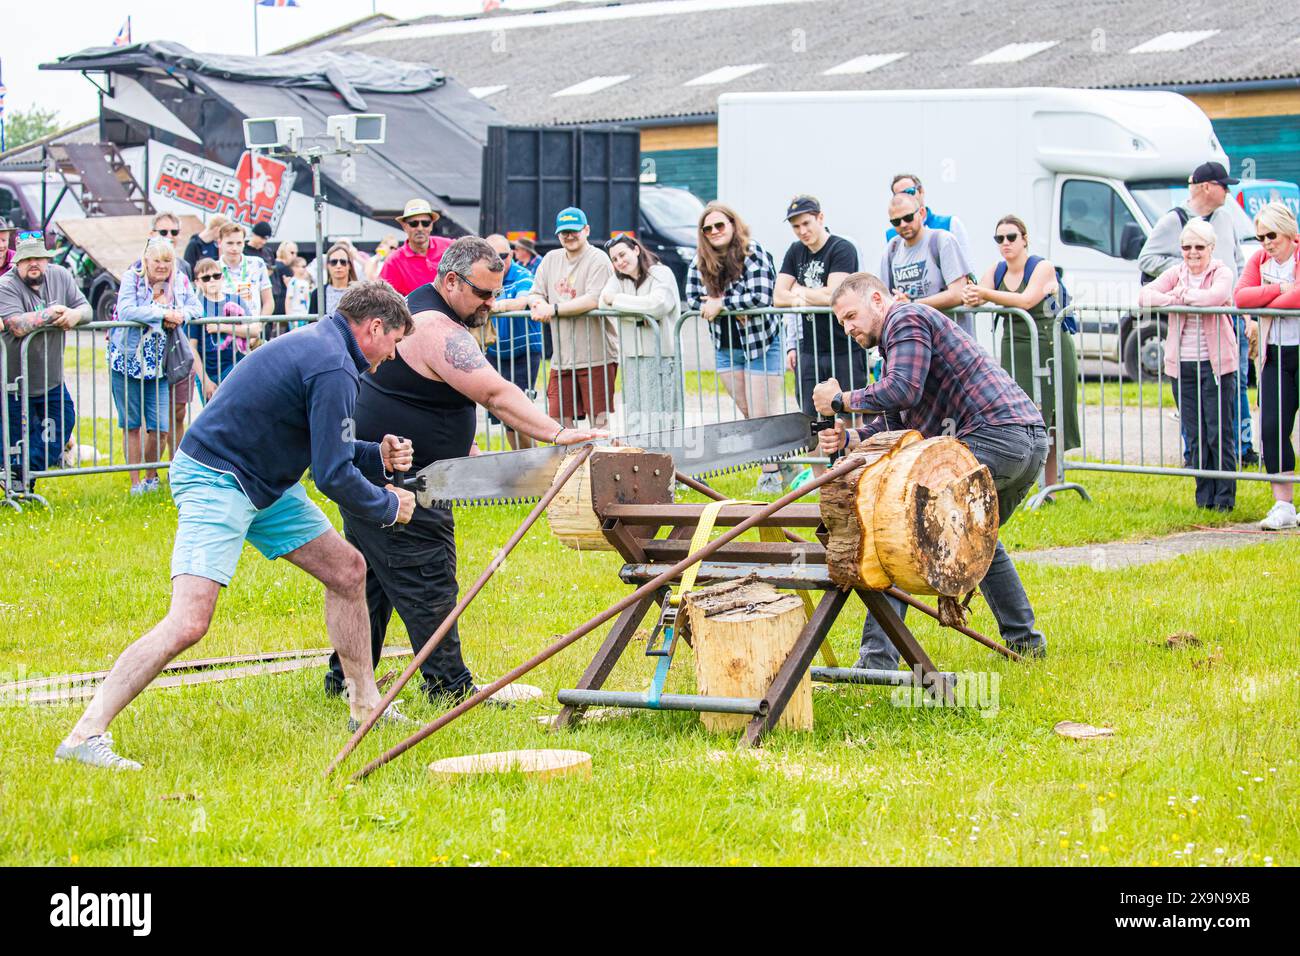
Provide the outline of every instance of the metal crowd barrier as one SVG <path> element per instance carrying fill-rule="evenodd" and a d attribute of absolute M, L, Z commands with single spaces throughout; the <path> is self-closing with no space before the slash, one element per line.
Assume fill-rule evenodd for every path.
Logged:
<path fill-rule="evenodd" d="M 1266 474 L 1262 469 L 1265 438 L 1279 451 L 1295 436 L 1283 434 L 1281 415 L 1276 415 L 1277 431 L 1266 437 L 1253 420 L 1248 403 L 1243 414 L 1241 381 L 1257 363 L 1252 359 L 1238 369 L 1238 378 L 1228 384 L 1205 362 L 1211 381 L 1191 395 L 1164 372 L 1164 348 L 1168 338 L 1168 315 L 1223 315 L 1257 319 L 1261 317 L 1300 318 L 1300 310 L 1252 309 L 1183 306 L 1167 307 L 1099 306 L 1073 303 L 1058 312 L 1053 332 L 1057 355 L 1067 334 L 1062 324 L 1067 315 L 1077 317 L 1080 331 L 1073 335 L 1080 358 L 1078 392 L 1081 446 L 1077 449 L 1065 448 L 1062 435 L 1057 435 L 1057 459 L 1062 473 L 1091 471 L 1187 477 L 1228 481 L 1260 481 L 1295 484 L 1296 475 Z M 1218 328 L 1210 338 L 1198 324 L 1193 350 L 1229 348 L 1229 342 L 1218 342 Z M 1247 470 L 1243 463 L 1242 437 L 1249 433 L 1253 451 L 1261 457 L 1261 471 Z M 1284 383 L 1281 362 L 1272 362 L 1262 374 L 1275 377 L 1272 392 L 1280 397 Z M 1199 439 L 1214 428 L 1220 449 L 1207 461 Z M 1123 369 L 1125 354 L 1136 342 L 1137 376 Z M 1196 436 L 1200 461 L 1194 460 L 1184 434 L 1191 429 Z M 1235 351 L 1240 363 L 1243 345 L 1234 333 Z M 1097 402 L 1088 401 L 1089 384 L 1095 386 Z M 1057 406 L 1062 406 L 1061 381 L 1057 380 Z M 1259 387 L 1256 405 L 1261 403 L 1264 389 Z M 1261 340 L 1258 347 L 1261 352 L 1269 346 Z"/>
<path fill-rule="evenodd" d="M 3 414 L 9 461 L 18 463 L 16 478 L 5 468 L 4 501 L 9 502 L 34 501 L 46 505 L 45 499 L 33 490 L 38 479 L 118 472 L 148 473 L 167 468 L 169 461 L 163 457 L 163 449 L 175 450 L 170 437 L 177 423 L 172 398 L 179 386 L 169 386 L 165 379 L 126 378 L 121 398 L 141 403 L 167 404 L 167 432 L 139 429 L 140 454 L 130 451 L 131 438 L 118 434 L 118 396 L 114 396 L 107 357 L 107 333 L 117 328 L 148 330 L 143 323 L 115 321 L 83 323 L 68 331 L 51 326 L 37 328 L 20 339 L 18 381 L 4 381 L 5 395 L 16 397 L 18 406 L 17 441 L 9 441 L 11 421 L 9 402 L 5 402 Z M 64 336 L 62 383 L 56 396 L 48 385 L 48 376 L 42 373 L 39 384 L 34 379 L 30 350 L 41 336 Z M 265 341 L 273 330 L 283 330 L 318 319 L 313 315 L 199 319 L 187 325 L 218 328 L 239 324 L 256 327 L 256 339 Z M 195 352 L 195 368 L 189 384 L 191 394 L 180 422 L 184 428 L 204 402 L 200 366 L 205 362 L 210 341 L 206 333 Z M 239 359 L 224 365 L 226 348 L 222 348 L 213 371 L 222 379 Z M 42 415 L 33 430 L 32 411 Z"/>
<path fill-rule="evenodd" d="M 0 464 L 0 505 L 12 508 L 21 512 L 21 507 L 15 497 L 16 490 L 12 486 L 13 478 L 12 474 L 13 464 L 19 460 L 19 446 L 10 440 L 9 418 L 11 398 L 17 399 L 18 393 L 18 384 L 8 382 L 8 349 L 4 339 L 0 337 L 0 442 L 0 447 L 3 451 L 3 460 Z"/>

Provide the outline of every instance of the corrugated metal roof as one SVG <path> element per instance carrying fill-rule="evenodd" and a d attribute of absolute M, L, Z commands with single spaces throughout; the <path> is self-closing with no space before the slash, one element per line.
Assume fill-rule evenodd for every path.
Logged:
<path fill-rule="evenodd" d="M 1277 3 L 1149 0 L 1140 4 L 1083 0 L 1005 0 L 995 8 L 977 7 L 964 0 L 921 0 L 906 7 L 849 0 L 793 0 L 753 6 L 694 10 L 657 0 L 621 4 L 637 15 L 571 23 L 547 21 L 545 13 L 586 8 L 583 3 L 522 14 L 504 9 L 460 21 L 425 18 L 420 24 L 474 23 L 474 31 L 401 39 L 401 28 L 384 28 L 382 43 L 357 35 L 322 43 L 435 65 L 470 87 L 508 86 L 491 101 L 507 122 L 529 124 L 623 121 L 714 113 L 719 93 L 741 91 L 1005 87 L 1040 85 L 1103 88 L 1229 83 L 1300 77 L 1300 22 L 1289 29 L 1277 16 Z M 1188 48 L 1138 55 L 1128 52 L 1168 32 L 1217 31 Z M 592 96 L 555 99 L 552 94 L 590 76 L 631 74 L 631 79 Z M 1009 44 L 1049 42 L 1056 44 L 1017 62 L 975 65 L 972 61 Z M 724 84 L 687 86 L 686 82 L 724 64 L 769 64 Z M 855 58 L 892 53 L 909 54 L 864 73 L 826 73 Z"/>

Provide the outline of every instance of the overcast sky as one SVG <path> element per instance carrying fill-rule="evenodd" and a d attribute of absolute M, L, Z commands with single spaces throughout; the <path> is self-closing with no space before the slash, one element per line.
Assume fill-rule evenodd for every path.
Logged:
<path fill-rule="evenodd" d="M 238 54 L 253 54 L 253 0 L 49 0 L 45 2 L 5 3 L 0 30 L 0 67 L 7 90 L 6 113 L 36 105 L 57 110 L 60 126 L 95 117 L 98 108 L 95 88 L 80 73 L 39 71 L 38 65 L 89 47 L 110 45 L 129 14 L 132 22 L 132 39 L 136 42 L 163 39 L 176 41 L 196 51 Z M 297 8 L 256 8 L 261 51 L 266 52 L 368 15 L 373 9 L 403 19 L 434 14 L 458 16 L 482 11 L 482 0 L 300 0 Z M 522 10 L 551 5 L 560 0 L 505 0 L 504 8 Z"/>

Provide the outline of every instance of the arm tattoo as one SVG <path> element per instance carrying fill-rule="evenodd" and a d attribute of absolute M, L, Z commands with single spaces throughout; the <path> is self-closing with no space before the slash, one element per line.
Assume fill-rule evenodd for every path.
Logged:
<path fill-rule="evenodd" d="M 25 335 L 37 328 L 47 324 L 44 310 L 13 315 L 4 319 L 3 324 L 6 330 L 18 338 Z"/>
<path fill-rule="evenodd" d="M 487 362 L 473 337 L 467 331 L 457 330 L 447 337 L 445 348 L 444 357 L 455 369 L 465 372 L 470 372 L 486 366 Z"/>

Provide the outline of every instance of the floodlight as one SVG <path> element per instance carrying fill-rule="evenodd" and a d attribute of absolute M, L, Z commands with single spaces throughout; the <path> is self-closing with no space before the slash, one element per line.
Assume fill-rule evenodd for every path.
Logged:
<path fill-rule="evenodd" d="M 339 114 L 327 117 L 326 131 L 328 135 L 338 141 L 354 144 L 381 144 L 385 141 L 386 127 L 386 114 Z"/>
<path fill-rule="evenodd" d="M 303 137 L 304 129 L 301 117 L 266 117 L 264 118 L 248 118 L 243 121 L 245 143 L 248 148 L 282 148 L 295 149 Z"/>

